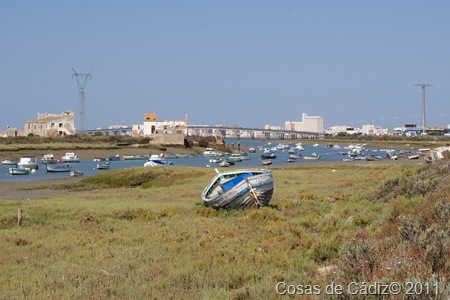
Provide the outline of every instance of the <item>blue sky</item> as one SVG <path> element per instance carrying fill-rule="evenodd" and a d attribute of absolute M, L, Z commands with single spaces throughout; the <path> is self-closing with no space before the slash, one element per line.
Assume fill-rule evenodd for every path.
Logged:
<path fill-rule="evenodd" d="M 37 112 L 59 113 L 66 110 L 76 111 L 78 98 L 76 81 L 72 76 L 72 68 L 81 73 L 91 72 L 92 78 L 86 84 L 87 128 L 94 128 L 117 124 L 142 124 L 144 112 L 155 112 L 160 120 L 179 120 L 188 114 L 190 124 L 216 124 L 261 127 L 266 124 L 283 125 L 285 121 L 301 121 L 301 112 L 324 117 L 325 126 L 373 124 L 391 128 L 408 123 L 421 123 L 421 89 L 413 84 L 424 83 L 434 84 L 426 90 L 427 109 L 427 125 L 450 125 L 450 32 L 450 1 L 282 1 L 55 1 L 0 1 L 1 54 L 0 59 L 0 130 L 7 126 L 23 128 L 23 121 L 36 119 Z"/>

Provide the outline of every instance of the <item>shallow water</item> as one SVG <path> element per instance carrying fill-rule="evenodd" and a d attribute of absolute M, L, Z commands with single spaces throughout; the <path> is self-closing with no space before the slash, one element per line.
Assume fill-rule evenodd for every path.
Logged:
<path fill-rule="evenodd" d="M 302 163 L 307 162 L 314 163 L 340 161 L 346 156 L 341 155 L 338 153 L 349 149 L 328 147 L 321 145 L 317 147 L 313 147 L 314 140 L 309 144 L 303 143 L 304 151 L 297 151 L 296 155 L 310 156 L 314 151 L 322 157 L 318 161 L 310 160 L 304 160 L 301 158 L 291 164 L 297 165 L 301 166 Z M 16 175 L 12 176 L 8 174 L 9 166 L 0 165 L 0 182 L 15 181 L 22 181 L 37 180 L 69 177 L 69 172 L 57 173 L 47 173 L 44 164 L 40 164 L 39 169 L 34 173 L 27 175 Z M 172 161 L 174 165 L 181 166 L 204 167 L 208 165 L 211 167 L 219 167 L 219 165 L 214 163 L 210 163 L 209 158 L 202 156 L 198 156 L 193 158 L 182 158 L 166 159 Z M 69 165 L 74 169 L 84 171 L 84 176 L 90 176 L 102 172 L 108 172 L 108 170 L 96 170 L 95 167 L 99 163 L 91 160 L 83 160 L 78 163 L 73 163 Z M 256 147 L 271 148 L 277 146 L 278 143 L 267 144 L 258 140 L 226 140 L 227 144 L 233 145 L 237 151 L 238 143 L 243 147 Z M 110 170 L 135 167 L 143 167 L 145 160 L 120 160 L 120 161 L 110 161 Z M 257 167 L 261 166 L 261 151 L 257 150 L 257 152 L 247 154 L 251 159 L 236 163 L 233 167 Z M 275 152 L 277 156 L 272 165 L 283 164 L 287 164 L 287 159 L 290 155 L 287 150 Z M 386 153 L 379 151 L 373 154 L 385 157 Z"/>

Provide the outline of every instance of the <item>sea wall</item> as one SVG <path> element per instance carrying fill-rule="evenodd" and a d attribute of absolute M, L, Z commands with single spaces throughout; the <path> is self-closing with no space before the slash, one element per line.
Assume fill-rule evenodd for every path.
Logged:
<path fill-rule="evenodd" d="M 174 145 L 184 145 L 184 134 L 156 134 L 151 136 L 151 141 L 149 142 L 153 144 Z"/>

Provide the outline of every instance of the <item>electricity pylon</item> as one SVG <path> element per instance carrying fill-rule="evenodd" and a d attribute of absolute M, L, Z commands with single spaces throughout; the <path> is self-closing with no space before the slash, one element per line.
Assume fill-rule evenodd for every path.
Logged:
<path fill-rule="evenodd" d="M 77 111 L 77 121 L 75 125 L 76 131 L 79 132 L 85 132 L 87 128 L 86 129 L 87 122 L 86 107 L 85 90 L 86 82 L 89 77 L 92 78 L 92 75 L 89 73 L 77 73 L 72 67 L 73 73 L 74 71 L 73 76 L 77 79 L 78 89 L 78 95 L 79 95 Z"/>

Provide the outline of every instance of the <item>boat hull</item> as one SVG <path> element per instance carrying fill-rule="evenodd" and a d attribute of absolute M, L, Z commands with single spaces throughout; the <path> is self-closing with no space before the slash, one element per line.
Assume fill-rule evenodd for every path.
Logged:
<path fill-rule="evenodd" d="M 47 172 L 52 173 L 66 172 L 70 172 L 71 170 L 71 168 L 67 166 L 52 165 L 50 166 L 47 165 L 46 168 Z"/>
<path fill-rule="evenodd" d="M 16 168 L 12 167 L 13 168 L 9 168 L 9 174 L 12 175 L 27 175 L 29 174 L 29 170 L 27 169 Z"/>
<path fill-rule="evenodd" d="M 73 177 L 83 176 L 84 174 L 84 172 L 79 170 L 71 170 L 70 172 L 70 176 Z"/>
<path fill-rule="evenodd" d="M 80 162 L 80 159 L 78 158 L 61 158 L 60 161 L 62 163 L 75 163 Z"/>
<path fill-rule="evenodd" d="M 272 198 L 274 186 L 274 182 L 272 174 L 269 170 L 238 170 L 217 174 L 205 189 L 202 194 L 202 198 L 206 206 L 216 208 L 224 208 L 228 209 L 239 208 L 255 208 L 267 206 Z M 222 186 L 234 180 L 240 180 L 231 188 L 224 191 Z M 240 177 L 242 176 L 246 176 L 241 181 Z M 229 176 L 228 180 L 225 179 Z"/>

